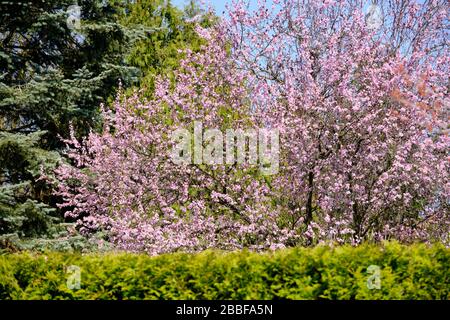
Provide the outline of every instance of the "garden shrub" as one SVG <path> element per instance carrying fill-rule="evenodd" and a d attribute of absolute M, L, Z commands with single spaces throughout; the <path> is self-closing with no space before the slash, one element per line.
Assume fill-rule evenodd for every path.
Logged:
<path fill-rule="evenodd" d="M 450 250 L 441 244 L 430 245 L 418 244 L 406 246 L 391 241 L 380 245 L 365 244 L 357 247 L 345 246 L 317 246 L 313 248 L 293 248 L 261 253 L 246 251 L 225 252 L 221 251 L 206 251 L 198 254 L 176 253 L 152 257 L 144 254 L 109 253 L 84 255 L 51 252 L 46 254 L 38 254 L 29 252 L 0 255 L 0 299 L 445 299 L 450 299 Z M 68 268 L 73 264 L 81 269 L 80 288 L 71 290 L 66 283 L 69 277 Z M 370 265 L 378 266 L 380 271 L 380 288 L 369 289 L 368 280 L 371 275 L 367 270 Z"/>

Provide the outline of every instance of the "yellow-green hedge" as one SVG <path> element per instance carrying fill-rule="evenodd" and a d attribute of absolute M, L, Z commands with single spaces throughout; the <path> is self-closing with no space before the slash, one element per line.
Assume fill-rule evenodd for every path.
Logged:
<path fill-rule="evenodd" d="M 382 245 L 343 246 L 333 248 L 322 246 L 311 248 L 294 248 L 263 254 L 244 251 L 230 253 L 211 251 L 195 254 L 171 254 L 154 257 L 124 253 L 87 255 L 53 253 L 43 254 L 21 253 L 0 256 L 0 299 L 315 299 L 319 298 L 332 299 L 450 299 L 450 250 L 442 245 L 429 246 L 421 244 L 406 246 L 395 243 L 386 243 Z M 69 289 L 66 282 L 70 276 L 67 268 L 72 265 L 78 266 L 81 271 L 80 289 Z M 371 275 L 367 269 L 370 265 L 378 266 L 380 271 L 380 289 L 368 289 L 368 280 Z"/>

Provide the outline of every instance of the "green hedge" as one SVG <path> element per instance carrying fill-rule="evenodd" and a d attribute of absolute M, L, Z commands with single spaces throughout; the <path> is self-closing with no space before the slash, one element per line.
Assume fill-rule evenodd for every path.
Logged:
<path fill-rule="evenodd" d="M 53 253 L 43 254 L 24 253 L 0 255 L 0 299 L 315 299 L 319 298 L 332 299 L 450 299 L 450 250 L 442 245 L 429 246 L 421 244 L 406 246 L 395 243 L 385 243 L 381 245 L 364 245 L 356 247 L 342 246 L 333 248 L 322 246 L 311 248 L 295 248 L 260 254 L 246 251 L 230 252 L 207 251 L 199 254 L 171 254 L 154 257 L 124 253 L 85 255 Z M 81 289 L 69 289 L 67 284 L 69 265 L 79 266 L 81 271 Z M 371 264 L 380 267 L 380 289 L 368 289 L 368 279 L 371 275 L 367 269 Z"/>

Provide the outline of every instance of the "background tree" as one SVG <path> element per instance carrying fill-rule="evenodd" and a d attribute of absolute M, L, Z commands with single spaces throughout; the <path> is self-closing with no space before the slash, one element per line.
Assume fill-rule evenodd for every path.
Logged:
<path fill-rule="evenodd" d="M 58 162 L 65 161 L 59 156 L 64 146 L 60 138 L 68 138 L 70 123 L 78 136 L 86 135 L 90 130 L 101 130 L 100 103 L 111 104 L 120 80 L 124 88 L 143 87 L 147 95 L 151 95 L 153 90 L 153 80 L 156 74 L 169 72 L 176 67 L 181 54 L 178 50 L 188 47 L 198 50 L 200 38 L 194 31 L 195 22 L 188 19 L 204 19 L 204 25 L 210 23 L 193 0 L 183 11 L 172 6 L 169 1 L 103 1 L 97 0 L 75 1 L 54 0 L 50 1 L 32 1 L 0 2 L 0 198 L 0 236 L 4 245 L 12 241 L 19 247 L 48 246 L 67 248 L 77 244 L 80 239 L 72 229 L 73 238 L 67 231 L 71 224 L 63 223 L 62 214 L 56 205 L 58 199 L 53 195 L 49 182 L 53 168 Z M 39 178 L 43 170 L 49 180 Z"/>
<path fill-rule="evenodd" d="M 79 1 L 81 23 L 79 27 L 69 21 L 69 6 L 74 5 L 74 1 L 27 1 L 1 2 L 0 7 L 0 171 L 1 196 L 0 215 L 0 233 L 27 238 L 61 236 L 53 227 L 60 220 L 57 212 L 54 208 L 55 200 L 50 194 L 46 182 L 38 180 L 40 168 L 49 169 L 58 159 L 57 151 L 63 146 L 59 138 L 67 135 L 69 123 L 73 123 L 79 134 L 85 134 L 98 120 L 99 103 L 114 93 L 119 78 L 129 84 L 133 79 L 133 70 L 123 64 L 126 35 L 124 30 L 115 20 L 115 9 L 105 1 Z"/>
<path fill-rule="evenodd" d="M 195 30 L 195 26 L 199 24 L 204 27 L 209 27 L 218 21 L 211 12 L 206 11 L 195 1 L 190 1 L 183 9 L 173 6 L 169 0 L 140 0 L 124 5 L 120 15 L 120 23 L 131 29 L 141 31 L 138 41 L 133 45 L 130 53 L 127 57 L 127 62 L 140 70 L 139 87 L 144 90 L 144 96 L 151 96 L 155 86 L 155 78 L 161 74 L 168 75 L 173 81 L 174 77 L 173 72 L 179 67 L 179 62 L 183 55 L 183 50 L 188 48 L 196 53 L 204 42 Z"/>

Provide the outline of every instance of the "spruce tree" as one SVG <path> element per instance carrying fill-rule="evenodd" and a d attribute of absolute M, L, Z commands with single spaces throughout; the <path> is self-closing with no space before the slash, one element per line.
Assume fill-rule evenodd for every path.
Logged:
<path fill-rule="evenodd" d="M 32 2 L 24 1 L 0 1 L 0 246 L 31 247 L 44 244 L 67 247 L 67 243 L 74 239 L 66 230 L 56 206 L 57 199 L 52 196 L 49 184 L 41 177 L 43 172 L 51 172 L 54 166 L 58 163 L 63 146 L 61 139 L 68 136 L 70 123 L 78 136 L 84 135 L 99 122 L 99 105 L 113 95 L 120 79 L 126 86 L 136 81 L 137 70 L 124 64 L 130 37 L 125 28 L 119 24 L 117 6 L 106 1 L 86 0 L 76 2 L 68 0 L 37 0 Z M 63 239 L 63 244 L 55 239 Z"/>
<path fill-rule="evenodd" d="M 62 161 L 67 161 L 62 154 L 64 150 L 63 138 L 68 138 L 71 125 L 77 137 L 85 136 L 90 130 L 101 130 L 100 107 L 101 103 L 109 104 L 114 99 L 119 82 L 127 89 L 142 88 L 148 97 L 152 95 L 156 76 L 160 74 L 171 74 L 177 67 L 182 54 L 181 49 L 189 48 L 196 52 L 203 42 L 194 30 L 197 23 L 207 27 L 214 23 L 215 17 L 201 9 L 193 0 L 182 10 L 163 0 L 78 0 L 0 1 L 0 248 L 23 249 L 47 248 L 56 249 L 73 249 L 86 247 L 86 240 L 79 235 L 57 206 L 59 199 L 52 195 L 52 171 Z"/>

